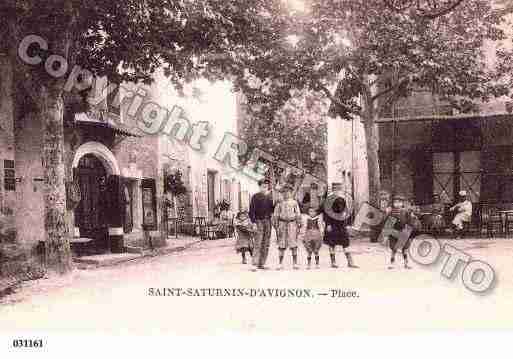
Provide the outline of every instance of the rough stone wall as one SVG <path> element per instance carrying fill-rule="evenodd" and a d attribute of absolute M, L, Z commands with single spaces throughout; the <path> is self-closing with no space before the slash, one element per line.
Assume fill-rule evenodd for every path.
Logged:
<path fill-rule="evenodd" d="M 0 220 L 2 224 L 2 228 L 0 232 L 7 230 L 12 231 L 14 228 L 14 208 L 16 200 L 16 192 L 12 191 L 6 191 L 4 188 L 4 160 L 14 160 L 14 141 L 13 118 L 13 102 L 11 94 L 12 78 L 12 72 L 9 64 L 6 58 L 0 55 L 0 155 Z"/>
<path fill-rule="evenodd" d="M 44 241 L 45 237 L 43 212 L 44 213 L 43 191 L 44 189 L 42 161 L 41 155 L 42 141 L 42 126 L 40 120 L 33 115 L 30 114 L 19 120 L 16 131 L 16 146 L 15 161 L 17 177 L 20 177 L 20 182 L 17 184 L 16 195 L 15 218 L 18 231 L 18 241 L 25 243 L 31 243 L 35 245 L 39 241 Z"/>
<path fill-rule="evenodd" d="M 0 55 L 0 194 L 0 292 L 22 280 L 29 279 L 36 269 L 40 273 L 41 257 L 38 252 L 37 241 L 42 233 L 42 221 L 35 216 L 33 211 L 38 209 L 42 204 L 42 199 L 37 191 L 29 200 L 23 193 L 34 193 L 34 189 L 39 190 L 40 184 L 32 181 L 32 175 L 37 175 L 41 165 L 41 160 L 37 156 L 41 150 L 33 151 L 41 137 L 37 137 L 35 143 L 29 143 L 28 139 L 29 133 L 38 131 L 38 125 L 29 121 L 21 142 L 22 153 L 15 153 L 15 143 L 14 114 L 12 92 L 12 71 L 8 60 Z M 22 179 L 16 183 L 16 191 L 5 190 L 4 165 L 5 160 L 15 161 L 15 177 Z M 15 127 L 20 128 L 19 123 Z"/>

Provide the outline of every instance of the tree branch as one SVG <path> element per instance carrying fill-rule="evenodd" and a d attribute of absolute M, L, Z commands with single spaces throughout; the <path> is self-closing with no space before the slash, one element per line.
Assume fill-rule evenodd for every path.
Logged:
<path fill-rule="evenodd" d="M 404 2 L 402 6 L 395 5 L 395 1 L 391 0 L 383 0 L 383 2 L 387 8 L 397 13 L 401 13 L 415 6 L 421 17 L 430 20 L 446 15 L 452 11 L 465 0 L 453 0 L 454 2 L 448 4 L 440 9 L 437 9 L 436 2 L 434 1 L 429 1 L 428 7 L 432 9 L 422 9 L 421 1 L 416 1 L 412 0 Z"/>
<path fill-rule="evenodd" d="M 465 0 L 457 0 L 457 1 L 447 8 L 438 12 L 429 14 L 427 13 L 423 15 L 423 17 L 428 19 L 432 20 L 438 17 L 443 16 L 451 12 L 452 11 L 464 1 Z"/>
<path fill-rule="evenodd" d="M 347 106 L 340 102 L 329 90 L 326 86 L 319 82 L 318 83 L 318 87 L 328 98 L 328 99 L 338 107 L 341 108 L 346 109 L 349 114 L 352 110 Z"/>
<path fill-rule="evenodd" d="M 409 81 L 409 76 L 405 77 L 404 77 L 394 85 L 382 91 L 371 97 L 371 101 L 375 101 L 376 100 L 382 96 L 387 94 L 391 92 L 397 91 L 403 84 Z"/>

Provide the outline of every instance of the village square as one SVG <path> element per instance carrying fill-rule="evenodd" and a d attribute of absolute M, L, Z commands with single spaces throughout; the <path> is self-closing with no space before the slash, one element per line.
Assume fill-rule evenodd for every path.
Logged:
<path fill-rule="evenodd" d="M 131 333 L 215 334 L 219 332 L 334 334 L 353 331 L 387 331 L 473 329 L 511 329 L 513 283 L 513 3 L 508 0 L 447 0 L 433 1 L 367 0 L 213 0 L 155 1 L 25 1 L 3 0 L 0 9 L 0 157 L 0 333 L 44 330 Z"/>

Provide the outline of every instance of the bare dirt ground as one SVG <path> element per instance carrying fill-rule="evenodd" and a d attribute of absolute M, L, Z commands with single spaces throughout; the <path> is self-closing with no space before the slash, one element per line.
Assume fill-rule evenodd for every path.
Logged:
<path fill-rule="evenodd" d="M 268 263 L 272 270 L 251 272 L 234 251 L 232 239 L 202 242 L 183 252 L 140 260 L 112 267 L 89 270 L 76 270 L 70 275 L 25 283 L 20 290 L 0 301 L 0 332 L 29 330 L 47 332 L 62 331 L 70 334 L 83 331 L 96 333 L 137 334 L 169 333 L 182 334 L 210 334 L 224 332 L 245 333 L 249 332 L 287 334 L 334 334 L 346 331 L 369 331 L 379 333 L 399 331 L 442 329 L 513 329 L 513 239 L 467 239 L 449 242 L 455 247 L 490 264 L 495 270 L 498 279 L 494 290 L 484 295 L 476 295 L 464 287 L 461 280 L 461 266 L 453 281 L 440 275 L 444 257 L 437 265 L 427 267 L 414 263 L 411 271 L 398 266 L 395 270 L 387 270 L 388 250 L 379 244 L 371 244 L 366 241 L 354 241 L 351 250 L 360 269 L 348 269 L 342 252 L 338 254 L 339 269 L 329 269 L 329 256 L 326 246 L 321 251 L 321 269 L 305 270 L 305 250 L 300 251 L 301 270 L 295 271 L 290 268 L 290 254 L 286 253 L 286 271 L 276 271 L 277 251 L 273 242 Z M 278 289 L 309 289 L 313 297 L 301 298 L 294 297 L 202 296 L 198 290 L 203 288 L 231 288 L 246 289 L 247 293 L 263 288 Z M 164 293 L 163 288 L 191 288 L 191 296 L 150 296 L 150 287 L 154 293 Z M 334 298 L 318 294 L 331 294 L 330 289 L 357 291 L 357 298 Z"/>

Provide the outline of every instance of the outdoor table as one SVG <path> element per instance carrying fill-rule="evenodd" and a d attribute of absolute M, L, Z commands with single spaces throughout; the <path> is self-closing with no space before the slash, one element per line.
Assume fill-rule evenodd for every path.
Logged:
<path fill-rule="evenodd" d="M 207 223 L 206 228 L 206 235 L 207 239 L 217 239 L 216 232 L 221 228 L 221 224 L 219 223 L 215 223 L 209 222 L 211 223 Z"/>

